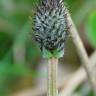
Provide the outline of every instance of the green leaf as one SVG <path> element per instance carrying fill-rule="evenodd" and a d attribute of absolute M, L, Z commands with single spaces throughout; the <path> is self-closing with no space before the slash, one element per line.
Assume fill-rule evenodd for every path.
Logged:
<path fill-rule="evenodd" d="M 46 59 L 54 57 L 56 58 L 60 58 L 63 57 L 64 53 L 64 51 L 60 51 L 60 53 L 58 50 L 54 50 L 52 53 L 46 49 L 44 47 L 43 50 L 43 58 L 48 58 Z"/>
<path fill-rule="evenodd" d="M 73 93 L 73 95 L 71 96 L 94 96 L 91 88 L 88 83 L 84 82 L 84 83 L 79 85 Z"/>
<path fill-rule="evenodd" d="M 53 54 L 49 51 L 47 49 L 43 48 L 43 58 L 52 58 L 53 56 Z"/>
<path fill-rule="evenodd" d="M 96 11 L 95 11 L 91 12 L 91 13 L 88 17 L 86 24 L 86 29 L 85 27 L 86 33 L 87 35 L 89 40 L 94 47 L 96 48 Z"/>
<path fill-rule="evenodd" d="M 3 58 L 8 51 L 9 49 L 12 45 L 12 39 L 10 35 L 4 32 L 0 32 L 0 60 Z"/>
<path fill-rule="evenodd" d="M 0 62 L 0 76 L 8 75 L 21 76 L 30 76 L 35 77 L 39 76 L 43 76 L 46 74 L 41 73 L 36 72 L 38 71 L 32 70 L 31 69 L 26 67 L 25 65 L 21 64 L 22 65 L 18 64 L 11 64 L 3 62 Z"/>
<path fill-rule="evenodd" d="M 64 50 L 58 52 L 58 50 L 54 50 L 53 53 L 53 54 L 55 58 L 59 58 L 63 57 L 64 53 Z"/>

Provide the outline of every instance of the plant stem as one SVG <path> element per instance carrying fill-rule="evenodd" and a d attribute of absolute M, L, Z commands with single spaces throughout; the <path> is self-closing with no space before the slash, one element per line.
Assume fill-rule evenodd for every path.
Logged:
<path fill-rule="evenodd" d="M 85 49 L 81 39 L 80 38 L 80 37 L 74 24 L 69 13 L 67 14 L 68 22 L 69 27 L 71 24 L 71 27 L 69 29 L 71 35 L 74 43 L 77 49 L 78 53 L 79 54 L 82 61 L 82 64 L 86 72 L 88 79 L 89 82 L 92 89 L 94 93 L 95 94 L 96 92 L 96 88 L 95 83 L 93 79 L 92 73 L 89 66 L 91 63 L 89 59 L 88 55 Z M 94 95 L 95 96 L 96 96 L 96 95 Z"/>
<path fill-rule="evenodd" d="M 58 94 L 57 81 L 57 71 L 58 63 L 58 59 L 54 58 L 52 58 L 48 60 L 48 71 L 47 69 L 48 73 L 48 76 L 47 81 L 48 79 L 47 83 L 48 85 L 47 84 L 48 88 L 48 91 L 47 96 L 57 96 Z"/>

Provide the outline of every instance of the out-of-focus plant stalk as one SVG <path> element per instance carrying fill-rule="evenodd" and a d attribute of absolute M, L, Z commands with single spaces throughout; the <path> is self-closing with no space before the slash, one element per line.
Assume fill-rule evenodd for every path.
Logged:
<path fill-rule="evenodd" d="M 82 61 L 82 64 L 86 72 L 88 79 L 90 85 L 93 91 L 94 95 L 95 96 L 96 96 L 96 82 L 93 75 L 92 76 L 92 71 L 90 70 L 90 66 L 88 66 L 92 63 L 90 61 L 87 53 L 82 42 L 80 38 L 77 30 L 73 22 L 69 13 L 67 15 L 68 23 L 69 27 L 70 26 L 69 30 L 72 37 L 74 43 L 77 49 L 78 53 L 79 54 Z"/>
<path fill-rule="evenodd" d="M 57 75 L 58 63 L 58 59 L 54 58 L 52 58 L 48 60 L 48 68 L 47 66 L 48 70 L 47 68 L 48 75 L 47 79 L 48 85 L 48 91 L 47 96 L 58 96 L 58 92 L 57 83 Z"/>

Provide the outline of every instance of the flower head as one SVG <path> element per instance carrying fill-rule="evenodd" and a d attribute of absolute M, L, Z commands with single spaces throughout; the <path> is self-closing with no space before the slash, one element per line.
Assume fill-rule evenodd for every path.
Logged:
<path fill-rule="evenodd" d="M 39 44 L 40 48 L 43 53 L 43 56 L 47 58 L 53 56 L 58 58 L 63 56 L 64 52 L 65 42 L 67 35 L 68 31 L 67 18 L 67 10 L 64 5 L 62 1 L 63 0 L 42 0 L 41 5 L 37 8 L 37 12 L 35 18 L 35 29 L 34 27 L 35 31 L 34 33 L 35 37 L 34 35 L 35 41 Z"/>

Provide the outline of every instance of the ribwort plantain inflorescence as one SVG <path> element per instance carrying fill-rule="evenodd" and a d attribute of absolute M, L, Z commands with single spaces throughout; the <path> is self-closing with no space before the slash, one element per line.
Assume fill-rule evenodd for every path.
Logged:
<path fill-rule="evenodd" d="M 49 58 L 53 56 L 54 57 L 59 58 L 63 56 L 64 54 L 65 41 L 68 33 L 67 17 L 67 13 L 68 11 L 64 5 L 62 0 L 41 0 L 41 3 L 39 7 L 38 5 L 37 11 L 35 17 L 34 27 L 35 33 L 34 31 L 34 36 L 35 42 L 36 40 L 39 45 L 44 57 Z"/>

